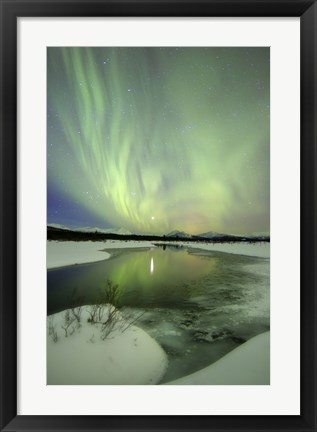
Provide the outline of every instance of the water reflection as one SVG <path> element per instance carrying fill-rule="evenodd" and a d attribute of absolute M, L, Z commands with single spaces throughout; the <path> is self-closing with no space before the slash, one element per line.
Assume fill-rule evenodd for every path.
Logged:
<path fill-rule="evenodd" d="M 153 273 L 154 271 L 154 261 L 152 256 L 150 266 L 150 272 Z"/>
<path fill-rule="evenodd" d="M 48 314 L 70 307 L 72 302 L 76 302 L 76 297 L 88 303 L 94 303 L 108 278 L 114 283 L 119 285 L 121 306 L 161 306 L 165 305 L 174 307 L 183 306 L 183 302 L 195 293 L 195 287 L 188 289 L 191 281 L 197 280 L 215 270 L 217 266 L 217 257 L 211 257 L 206 260 L 199 256 L 193 255 L 184 249 L 171 250 L 171 249 L 155 248 L 151 249 L 114 251 L 108 251 L 116 255 L 111 259 L 101 262 L 52 270 L 48 272 Z M 76 296 L 72 294 L 76 289 Z"/>
<path fill-rule="evenodd" d="M 139 317 L 137 324 L 157 340 L 169 356 L 169 368 L 162 382 L 166 382 L 206 366 L 221 357 L 243 341 L 269 328 L 269 260 L 214 252 L 210 252 L 180 248 L 163 247 L 159 248 L 129 249 L 109 250 L 112 259 L 96 263 L 69 267 L 48 271 L 48 315 L 81 304 L 95 304 L 108 279 L 118 285 L 120 290 L 120 304 L 122 312 L 132 319 Z"/>

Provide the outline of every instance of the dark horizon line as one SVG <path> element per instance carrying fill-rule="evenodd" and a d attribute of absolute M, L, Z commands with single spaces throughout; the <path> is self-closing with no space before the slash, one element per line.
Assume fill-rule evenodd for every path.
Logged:
<path fill-rule="evenodd" d="M 241 233 L 235 234 L 231 232 L 225 232 L 215 231 L 211 229 L 207 231 L 203 231 L 196 234 L 192 234 L 186 231 L 176 229 L 172 229 L 164 233 L 152 232 L 131 232 L 130 230 L 123 227 L 116 228 L 114 227 L 103 227 L 90 225 L 84 226 L 74 226 L 70 227 L 61 223 L 53 222 L 47 222 L 47 228 L 54 228 L 63 230 L 67 230 L 77 232 L 86 232 L 91 233 L 96 232 L 104 234 L 132 235 L 143 236 L 157 236 L 161 237 L 165 235 L 166 236 L 174 235 L 174 233 L 180 235 L 182 234 L 186 236 L 193 237 L 198 237 L 204 234 L 212 233 L 218 236 L 247 237 L 270 237 L 270 233 L 267 231 L 258 231 L 246 233 Z M 119 233 L 120 229 L 124 232 Z"/>
<path fill-rule="evenodd" d="M 206 242 L 270 242 L 270 236 L 265 235 L 253 236 L 241 236 L 225 234 L 218 234 L 210 238 L 197 235 L 188 236 L 174 235 L 152 235 L 146 234 L 142 235 L 138 234 L 126 234 L 104 233 L 97 231 L 93 232 L 75 231 L 70 229 L 47 226 L 47 240 L 55 240 L 60 241 L 64 240 L 75 241 L 83 241 L 114 240 L 132 240 L 169 241 L 183 241 Z"/>

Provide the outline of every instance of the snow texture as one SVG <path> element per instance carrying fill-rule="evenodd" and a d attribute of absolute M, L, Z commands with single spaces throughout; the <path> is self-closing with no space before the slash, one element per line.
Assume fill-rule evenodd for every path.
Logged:
<path fill-rule="evenodd" d="M 211 365 L 190 375 L 181 378 L 167 383 L 169 385 L 261 385 L 270 385 L 270 333 L 267 332 L 256 336 L 251 339 L 230 352 L 219 360 Z"/>
<path fill-rule="evenodd" d="M 71 241 L 47 241 L 47 268 L 49 269 L 61 267 L 70 265 L 101 261 L 109 258 L 111 256 L 104 249 L 132 247 L 153 247 L 150 242 L 131 242 L 115 241 L 97 242 L 87 241 L 83 242 Z"/>
<path fill-rule="evenodd" d="M 47 268 L 50 269 L 70 265 L 79 264 L 104 260 L 109 258 L 110 254 L 105 251 L 105 249 L 130 248 L 147 247 L 155 247 L 150 241 L 126 241 L 109 240 L 102 242 L 97 242 L 87 241 L 83 242 L 65 241 L 47 241 Z M 176 242 L 175 245 L 182 245 L 186 247 L 197 248 L 204 250 L 218 251 L 228 253 L 267 258 L 270 256 L 270 243 L 206 243 L 184 242 Z M 174 244 L 172 241 L 168 244 Z M 155 242 L 158 243 L 165 243 L 163 242 Z"/>
<path fill-rule="evenodd" d="M 47 347 L 47 385 L 70 385 L 75 384 L 79 385 L 130 384 L 157 384 L 165 372 L 167 365 L 167 356 L 158 343 L 140 328 L 133 326 L 128 327 L 123 333 L 122 330 L 126 327 L 124 321 L 119 322 L 113 332 L 104 340 L 101 337 L 100 325 L 88 323 L 89 315 L 84 305 L 79 328 L 76 323 L 69 327 L 67 338 L 62 327 L 65 323 L 65 311 L 50 316 L 47 320 L 48 324 Z M 52 333 L 52 328 L 56 332 L 57 340 L 55 343 Z"/>
<path fill-rule="evenodd" d="M 165 353 L 158 343 L 145 332 L 136 326 L 132 326 L 123 333 L 119 331 L 113 333 L 109 339 L 103 340 L 93 331 L 94 326 L 85 322 L 79 331 L 67 338 L 63 336 L 61 325 L 63 318 L 63 312 L 52 316 L 55 323 L 59 329 L 59 338 L 56 343 L 48 336 L 47 350 L 48 358 L 48 384 L 154 384 L 159 382 L 163 376 L 167 366 L 167 359 Z M 234 384 L 269 384 L 270 380 L 269 341 L 269 331 L 251 339 L 226 355 L 215 363 L 197 372 L 169 383 L 178 385 L 197 384 L 213 384 L 217 385 Z M 107 259 L 111 256 L 105 249 L 149 247 L 155 247 L 148 241 L 143 242 L 109 240 L 102 242 L 47 241 L 47 265 L 48 269 L 69 265 L 93 262 Z M 174 244 L 195 248 L 266 258 L 270 257 L 270 243 L 208 243 L 178 242 Z"/>

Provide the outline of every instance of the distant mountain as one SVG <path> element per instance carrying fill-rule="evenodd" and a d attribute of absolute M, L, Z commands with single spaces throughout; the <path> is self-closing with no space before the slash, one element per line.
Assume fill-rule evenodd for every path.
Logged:
<path fill-rule="evenodd" d="M 268 241 L 270 240 L 270 236 L 266 234 L 264 235 L 260 235 L 256 233 L 252 234 L 242 235 L 227 234 L 214 232 L 211 231 L 203 233 L 193 236 L 193 238 L 201 239 L 205 239 L 219 241 Z"/>
<path fill-rule="evenodd" d="M 195 235 L 195 237 L 203 238 L 207 238 L 209 239 L 222 237 L 227 236 L 227 234 L 219 233 L 211 231 L 207 232 Z"/>
<path fill-rule="evenodd" d="M 96 227 L 84 227 L 80 228 L 77 228 L 73 230 L 79 232 L 94 233 L 111 234 L 126 235 L 130 235 L 133 234 L 129 231 L 123 228 L 115 229 L 111 228 L 107 229 L 103 229 Z"/>
<path fill-rule="evenodd" d="M 53 224 L 48 224 L 47 226 L 52 228 L 66 230 L 70 230 L 75 232 L 92 233 L 112 234 L 125 235 L 131 235 L 132 233 L 124 228 L 114 229 L 108 228 L 110 229 L 104 229 L 96 227 L 87 227 L 73 228 L 69 228 L 63 225 L 52 223 Z"/>
<path fill-rule="evenodd" d="M 93 239 L 100 238 L 107 239 L 124 237 L 128 239 L 137 239 L 164 240 L 162 239 L 177 240 L 181 241 L 185 239 L 193 241 L 228 242 L 250 241 L 252 242 L 263 241 L 270 242 L 270 236 L 265 233 L 253 233 L 249 235 L 236 235 L 219 233 L 212 231 L 210 231 L 195 235 L 191 235 L 183 231 L 174 230 L 165 235 L 145 234 L 135 234 L 123 228 L 112 228 L 104 229 L 96 227 L 92 227 L 70 228 L 64 225 L 53 223 L 47 225 L 49 239 L 74 239 L 78 240 L 83 239 Z"/>
<path fill-rule="evenodd" d="M 72 229 L 66 226 L 59 224 L 53 223 L 49 223 L 51 224 L 47 224 L 47 227 L 56 228 L 54 229 L 68 230 L 72 230 Z"/>
<path fill-rule="evenodd" d="M 118 228 L 120 229 L 112 230 L 114 229 L 109 229 L 108 233 L 109 232 L 114 233 L 122 235 L 130 235 L 134 234 L 130 232 L 130 231 L 123 228 Z"/>
<path fill-rule="evenodd" d="M 166 237 L 170 237 L 187 238 L 192 238 L 192 235 L 189 234 L 185 232 L 181 231 L 173 230 L 175 231 L 172 231 L 166 235 Z"/>

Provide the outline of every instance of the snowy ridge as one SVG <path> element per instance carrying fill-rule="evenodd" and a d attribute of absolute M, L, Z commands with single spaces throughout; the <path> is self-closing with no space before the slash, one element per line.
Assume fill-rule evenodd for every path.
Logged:
<path fill-rule="evenodd" d="M 114 229 L 112 228 L 104 229 L 97 227 L 88 227 L 70 228 L 64 225 L 59 224 L 55 223 L 51 223 L 47 225 L 48 228 L 52 228 L 71 231 L 77 232 L 94 233 L 113 234 L 126 235 L 130 235 L 133 234 L 129 231 L 123 228 Z"/>
<path fill-rule="evenodd" d="M 203 233 L 202 233 L 195 236 L 195 237 L 199 237 L 208 238 L 208 239 L 220 237 L 227 236 L 228 234 L 219 233 L 211 231 Z M 235 236 L 230 234 L 230 236 L 235 237 Z"/>
<path fill-rule="evenodd" d="M 219 360 L 211 365 L 194 373 L 179 379 L 170 382 L 165 384 L 172 385 L 270 385 L 270 332 L 266 332 L 252 338 L 248 341 L 227 354 Z"/>
<path fill-rule="evenodd" d="M 174 230 L 172 231 L 165 236 L 170 237 L 188 238 L 192 238 L 192 235 L 189 234 L 185 232 L 176 230 Z"/>
<path fill-rule="evenodd" d="M 103 229 L 96 227 L 84 227 L 80 228 L 77 228 L 73 230 L 77 232 L 81 232 L 96 233 L 94 232 L 100 233 L 104 233 L 124 235 L 131 235 L 132 233 L 124 228 L 114 229 L 108 228 L 110 229 Z"/>
<path fill-rule="evenodd" d="M 69 335 L 65 337 L 65 322 L 67 310 L 47 317 L 47 384 L 52 385 L 95 385 L 106 384 L 110 385 L 119 384 L 146 384 L 150 385 L 158 383 L 164 374 L 168 363 L 166 354 L 159 344 L 144 331 L 133 325 L 128 327 L 124 319 L 120 314 L 110 336 L 105 339 L 101 338 L 101 329 L 99 324 L 93 325 L 88 322 L 90 315 L 87 310 L 90 306 L 82 306 L 80 316 L 80 325 L 72 324 L 68 331 Z M 121 330 L 126 327 L 126 331 Z"/>
<path fill-rule="evenodd" d="M 109 228 L 89 227 L 70 228 L 64 225 L 53 223 L 47 225 L 48 229 L 69 231 L 75 233 L 98 234 L 112 234 L 126 236 L 136 236 L 142 239 L 142 237 L 151 237 L 166 238 L 202 240 L 229 241 L 269 241 L 270 237 L 269 234 L 261 233 L 255 233 L 243 235 L 219 233 L 212 231 L 205 232 L 198 234 L 192 235 L 184 231 L 174 230 L 165 235 L 161 234 L 137 234 L 124 228 Z"/>
<path fill-rule="evenodd" d="M 71 230 L 71 228 L 67 227 L 67 226 L 55 223 L 49 223 L 51 224 L 47 224 L 48 229 L 49 228 L 52 228 L 66 230 Z"/>

